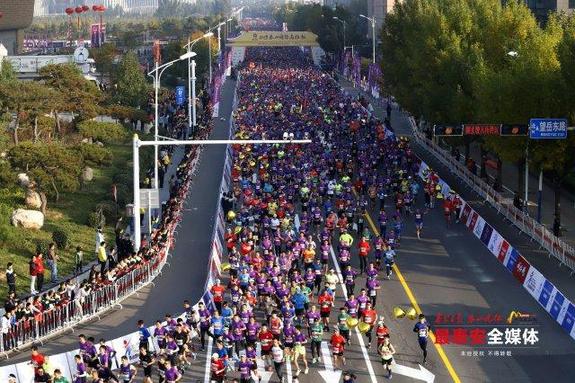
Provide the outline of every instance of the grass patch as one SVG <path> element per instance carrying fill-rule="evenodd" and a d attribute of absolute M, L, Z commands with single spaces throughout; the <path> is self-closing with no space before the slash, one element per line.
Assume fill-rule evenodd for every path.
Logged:
<path fill-rule="evenodd" d="M 85 183 L 79 191 L 69 193 L 63 192 L 58 203 L 52 201 L 48 201 L 48 209 L 43 228 L 39 230 L 29 230 L 15 227 L 10 225 L 10 218 L 12 211 L 20 207 L 25 208 L 24 201 L 24 190 L 16 187 L 8 188 L 0 188 L 0 267 L 4 268 L 8 262 L 13 262 L 17 278 L 17 291 L 18 295 L 29 293 L 28 261 L 39 243 L 46 244 L 52 241 L 52 232 L 57 229 L 65 229 L 70 235 L 70 245 L 66 250 L 59 249 L 59 273 L 60 279 L 73 273 L 74 265 L 74 255 L 76 246 L 81 246 L 84 250 L 84 256 L 85 264 L 95 259 L 95 229 L 88 226 L 88 214 L 96 209 L 97 205 L 101 203 L 113 204 L 112 193 L 112 187 L 114 176 L 119 173 L 128 174 L 131 180 L 132 148 L 130 143 L 106 145 L 113 155 L 112 165 L 101 168 L 94 168 L 94 177 L 92 181 Z M 115 221 L 108 219 L 105 229 L 106 239 L 112 243 L 114 239 L 114 227 Z M 7 287 L 4 271 L 0 275 L 0 297 L 5 297 L 7 293 Z M 49 280 L 49 270 L 45 274 L 45 280 Z M 119 209 L 117 213 L 122 214 L 124 209 Z"/>

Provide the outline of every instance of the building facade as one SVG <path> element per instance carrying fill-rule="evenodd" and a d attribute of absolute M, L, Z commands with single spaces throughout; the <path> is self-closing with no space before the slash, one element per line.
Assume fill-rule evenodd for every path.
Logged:
<path fill-rule="evenodd" d="M 23 39 L 23 29 L 27 28 L 32 23 L 34 7 L 34 0 L 0 0 L 0 11 L 4 14 L 0 19 L 0 41 L 8 51 L 8 54 L 14 54 L 21 51 Z"/>
<path fill-rule="evenodd" d="M 543 21 L 547 19 L 550 12 L 562 12 L 571 13 L 575 8 L 575 0 L 524 0 L 526 4 L 531 10 L 537 18 L 538 20 Z"/>
<path fill-rule="evenodd" d="M 380 32 L 387 14 L 392 12 L 394 7 L 395 3 L 401 0 L 367 0 L 367 5 L 368 17 L 374 17 L 376 21 L 376 34 L 378 37 Z M 370 23 L 367 23 L 367 28 L 366 32 L 371 39 L 371 27 Z"/>
<path fill-rule="evenodd" d="M 36 0 L 34 16 L 38 16 L 59 15 L 64 14 L 67 7 L 74 7 L 84 5 L 92 6 L 93 5 L 103 5 L 109 8 L 121 7 L 125 12 L 142 13 L 140 14 L 152 13 L 158 8 L 160 0 Z M 178 0 L 182 3 L 187 4 L 195 4 L 197 0 Z"/>

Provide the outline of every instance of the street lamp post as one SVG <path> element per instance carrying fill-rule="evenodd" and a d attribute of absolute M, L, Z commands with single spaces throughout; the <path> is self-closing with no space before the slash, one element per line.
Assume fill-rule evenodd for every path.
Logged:
<path fill-rule="evenodd" d="M 149 76 L 154 75 L 154 86 L 155 100 L 154 109 L 155 113 L 154 128 L 154 137 L 157 142 L 158 136 L 158 99 L 159 87 L 161 76 L 166 69 L 175 63 L 195 56 L 195 53 L 189 52 L 176 59 L 161 65 L 156 61 L 154 70 L 148 73 Z M 154 153 L 154 188 L 158 188 L 158 146 L 156 145 Z M 137 213 L 139 214 L 139 210 Z"/>
<path fill-rule="evenodd" d="M 223 24 L 223 22 L 220 23 L 208 29 L 207 33 L 209 33 L 215 29 L 217 29 L 218 43 L 218 54 L 220 53 L 221 49 L 221 27 Z M 212 78 L 212 62 L 211 43 L 211 39 L 212 38 L 208 39 L 209 57 L 209 82 L 211 88 Z M 213 32 L 212 35 L 213 37 Z"/>
<path fill-rule="evenodd" d="M 343 46 L 345 50 L 346 42 L 346 23 L 345 21 L 338 18 L 339 17 L 334 16 L 333 19 L 338 21 L 342 23 L 343 29 Z"/>
<path fill-rule="evenodd" d="M 375 40 L 376 36 L 375 27 L 376 22 L 375 17 L 368 17 L 360 13 L 360 17 L 364 18 L 371 22 L 372 34 L 372 62 L 374 65 L 376 61 L 375 56 L 376 58 L 375 46 L 376 42 Z"/>
<path fill-rule="evenodd" d="M 158 141 L 157 138 L 153 141 L 140 141 L 138 135 L 134 134 L 132 143 L 133 151 L 133 189 L 134 233 L 134 248 L 137 253 L 141 244 L 140 197 L 140 193 L 139 158 L 139 148 L 143 146 L 153 146 L 157 148 L 161 146 L 204 145 L 233 145 L 238 144 L 242 145 L 263 144 L 271 145 L 274 144 L 304 144 L 311 143 L 310 139 L 296 140 L 178 140 Z"/>
<path fill-rule="evenodd" d="M 195 132 L 196 122 L 196 85 L 195 87 L 196 79 L 196 72 L 195 74 L 196 62 L 191 58 L 196 54 L 192 51 L 193 45 L 194 45 L 203 38 L 209 38 L 214 35 L 211 31 L 202 36 L 190 42 L 188 37 L 188 43 L 183 47 L 187 49 L 187 54 L 194 53 L 188 59 L 188 126 L 191 132 Z"/>

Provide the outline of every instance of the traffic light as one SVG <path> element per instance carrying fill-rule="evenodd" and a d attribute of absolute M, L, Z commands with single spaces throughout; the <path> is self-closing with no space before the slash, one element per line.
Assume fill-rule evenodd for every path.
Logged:
<path fill-rule="evenodd" d="M 462 125 L 434 125 L 434 135 L 437 136 L 462 136 L 463 134 L 463 129 Z"/>
<path fill-rule="evenodd" d="M 529 133 L 528 125 L 520 124 L 502 124 L 501 127 L 500 135 L 503 136 L 527 136 Z"/>

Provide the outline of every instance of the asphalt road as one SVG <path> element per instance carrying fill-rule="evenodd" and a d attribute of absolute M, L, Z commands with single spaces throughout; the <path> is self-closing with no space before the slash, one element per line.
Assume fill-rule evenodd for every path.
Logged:
<path fill-rule="evenodd" d="M 189 191 L 185 206 L 185 212 L 177 233 L 175 247 L 161 275 L 149 286 L 144 288 L 137 294 L 125 300 L 122 304 L 123 308 L 107 312 L 102 318 L 83 325 L 51 339 L 41 346 L 41 351 L 47 355 L 59 353 L 77 348 L 77 335 L 82 333 L 97 338 L 113 339 L 137 331 L 136 321 L 143 318 L 150 326 L 157 319 L 163 319 L 166 313 L 183 313 L 183 301 L 187 299 L 194 303 L 198 301 L 204 292 L 208 261 L 211 248 L 211 241 L 217 204 L 219 200 L 219 190 L 223 168 L 225 149 L 224 145 L 206 145 L 202 151 L 196 176 Z M 231 111 L 235 81 L 227 80 L 223 87 L 220 115 L 226 116 L 224 120 L 214 119 L 214 127 L 210 139 L 227 139 L 229 135 L 229 118 Z M 25 351 L 6 360 L 2 360 L 1 365 L 13 364 L 29 359 L 29 353 Z"/>
<path fill-rule="evenodd" d="M 538 321 L 533 325 L 539 332 L 539 341 L 534 349 L 505 345 L 494 348 L 466 345 L 443 345 L 444 360 L 430 343 L 428 361 L 425 366 L 435 377 L 435 382 L 454 382 L 446 366 L 446 359 L 461 382 L 572 382 L 575 365 L 575 343 L 527 293 L 473 234 L 459 224 L 447 229 L 440 211 L 436 209 L 425 216 L 422 239 L 416 239 L 412 218 L 406 218 L 403 238 L 398 252 L 397 263 L 409 289 L 423 311 L 432 321 L 437 313 L 472 315 L 499 314 L 505 318 L 512 310 L 534 313 Z M 134 331 L 137 318 L 145 318 L 151 321 L 167 312 L 179 312 L 183 299 L 197 300 L 201 295 L 205 280 L 210 237 L 223 159 L 223 147 L 207 147 L 202 155 L 197 181 L 191 189 L 185 217 L 180 228 L 171 264 L 157 281 L 156 286 L 125 302 L 124 309 L 110 314 L 101 321 L 84 326 L 75 331 L 111 338 Z M 412 330 L 414 322 L 406 318 L 397 319 L 392 316 L 393 307 L 397 305 L 407 308 L 411 303 L 405 288 L 395 272 L 389 281 L 383 279 L 377 306 L 378 313 L 384 316 L 391 331 L 392 342 L 397 350 L 396 361 L 403 366 L 418 370 L 422 354 Z M 357 335 L 353 335 L 353 344 L 345 350 L 348 362 L 346 367 L 358 376 L 357 382 L 385 382 L 383 369 L 373 347 L 369 351 L 362 347 Z M 73 349 L 76 345 L 75 335 L 66 334 L 51 341 L 42 348 L 48 354 Z M 184 382 L 205 382 L 206 352 L 199 355 L 191 370 L 186 372 Z M 515 234 L 500 221 L 501 231 L 514 245 L 526 250 L 533 246 L 524 238 Z M 301 383 L 324 381 L 319 371 L 325 371 L 325 365 L 310 366 L 309 374 L 298 376 Z M 227 82 L 223 93 L 224 101 L 222 115 L 229 115 L 233 83 Z M 228 121 L 218 121 L 212 138 L 225 138 Z M 418 380 L 395 373 L 394 381 L 413 382 Z M 511 356 L 489 356 L 489 351 L 511 351 Z M 394 112 L 391 123 L 400 123 L 401 114 Z M 29 355 L 25 354 L 8 362 L 12 363 L 26 359 Z M 342 291 L 338 289 L 338 300 L 336 307 L 342 303 Z M 360 277 L 356 283 L 356 290 L 365 282 Z M 538 268 L 545 266 L 546 259 L 539 259 Z M 485 356 L 472 356 L 474 352 L 484 352 Z M 486 217 L 491 224 L 498 217 Z M 503 324 L 486 328 L 497 327 L 504 332 Z M 448 172 L 438 167 L 441 176 Z M 470 352 L 471 356 L 462 356 L 462 352 Z M 479 327 L 474 324 L 466 329 Z M 354 257 L 356 268 L 359 261 Z M 275 376 L 270 381 L 278 382 Z"/>

